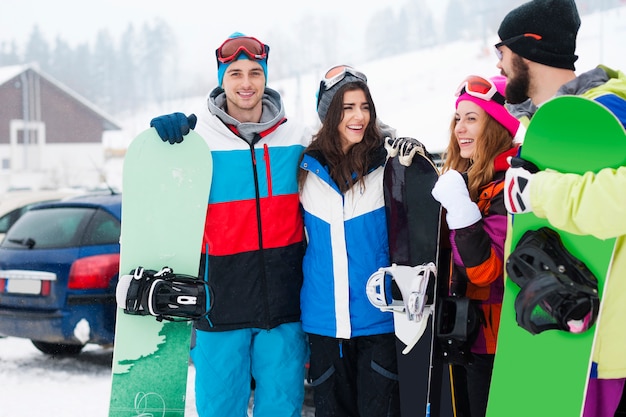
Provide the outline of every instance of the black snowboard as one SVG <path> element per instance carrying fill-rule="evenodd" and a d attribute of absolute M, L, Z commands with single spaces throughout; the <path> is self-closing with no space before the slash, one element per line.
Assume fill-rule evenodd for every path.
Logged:
<path fill-rule="evenodd" d="M 445 284 L 448 271 L 449 251 L 440 251 L 441 221 L 441 205 L 431 196 L 431 191 L 440 173 L 431 158 L 426 154 L 417 153 L 409 167 L 402 166 L 397 157 L 390 158 L 386 165 L 384 177 L 384 188 L 389 240 L 390 257 L 393 264 L 415 266 L 432 262 L 438 267 L 437 279 L 431 279 L 428 285 L 426 303 L 432 305 L 432 311 L 436 311 L 434 304 L 440 296 L 445 295 Z M 443 362 L 434 334 L 434 316 L 430 315 L 426 329 L 416 345 L 406 355 L 402 352 L 407 346 L 397 338 L 398 365 L 399 371 L 401 412 L 403 417 L 426 416 L 439 417 L 454 417 L 450 368 L 448 364 Z M 403 319 L 398 313 L 393 313 L 395 321 Z"/>

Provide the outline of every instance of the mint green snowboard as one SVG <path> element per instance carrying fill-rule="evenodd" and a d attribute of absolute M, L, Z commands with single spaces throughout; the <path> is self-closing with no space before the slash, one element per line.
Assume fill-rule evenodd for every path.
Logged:
<path fill-rule="evenodd" d="M 198 275 L 203 233 L 212 174 L 212 160 L 210 151 L 204 140 L 192 130 L 180 144 L 171 145 L 161 140 L 152 127 L 138 135 L 129 146 L 124 160 L 123 177 L 120 277 L 140 266 L 157 271 L 167 265 L 177 274 Z M 189 353 L 192 322 L 158 322 L 154 316 L 139 316 L 125 314 L 122 308 L 118 308 L 113 359 L 111 395 L 109 417 L 150 416 L 184 416 Z"/>
<path fill-rule="evenodd" d="M 577 417 L 581 415 L 591 363 L 591 355 L 597 324 L 585 332 L 578 334 L 557 330 L 549 330 L 533 335 L 516 324 L 514 302 L 520 288 L 506 276 L 505 291 L 496 355 L 487 412 L 487 417 L 553 417 L 558 416 Z M 521 157 L 534 163 L 541 169 L 550 168 L 560 172 L 583 173 L 609 167 L 618 167 L 626 164 L 626 137 L 623 127 L 613 114 L 595 101 L 576 96 L 561 96 L 544 103 L 532 118 L 521 151 Z M 604 287 L 615 239 L 602 240 L 589 236 L 579 236 L 561 231 L 531 213 L 513 215 L 512 244 L 513 249 L 525 230 L 547 226 L 557 231 L 569 252 L 585 263 L 598 279 L 600 296 Z"/>

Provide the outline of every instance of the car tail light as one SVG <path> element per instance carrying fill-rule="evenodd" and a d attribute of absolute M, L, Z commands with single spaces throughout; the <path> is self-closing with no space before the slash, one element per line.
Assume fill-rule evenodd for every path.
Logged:
<path fill-rule="evenodd" d="M 106 254 L 104 255 L 99 255 L 82 258 L 73 263 L 70 270 L 68 287 L 71 289 L 104 289 L 108 288 L 111 278 L 118 274 L 119 270 L 119 266 L 120 254 Z"/>

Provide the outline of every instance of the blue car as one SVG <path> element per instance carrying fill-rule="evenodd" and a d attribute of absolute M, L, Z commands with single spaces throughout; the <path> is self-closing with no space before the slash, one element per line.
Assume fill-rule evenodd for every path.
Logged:
<path fill-rule="evenodd" d="M 0 335 L 30 339 L 37 348 L 44 353 L 55 355 L 74 355 L 79 353 L 87 343 L 103 345 L 111 344 L 114 339 L 116 306 L 115 293 L 119 271 L 121 216 L 121 194 L 107 195 L 88 195 L 40 205 L 28 211 L 10 228 L 0 246 Z"/>

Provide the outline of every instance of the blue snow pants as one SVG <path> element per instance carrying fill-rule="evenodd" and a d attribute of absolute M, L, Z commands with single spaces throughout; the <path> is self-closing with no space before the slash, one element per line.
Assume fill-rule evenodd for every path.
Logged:
<path fill-rule="evenodd" d="M 308 358 L 308 344 L 300 322 L 282 324 L 270 330 L 258 329 L 244 329 L 220 332 L 197 331 L 195 347 L 190 352 L 196 370 L 195 389 L 197 411 L 200 417 L 246 417 L 251 389 L 251 378 L 255 379 L 255 388 L 253 417 L 300 417 L 304 398 L 305 365 Z"/>

